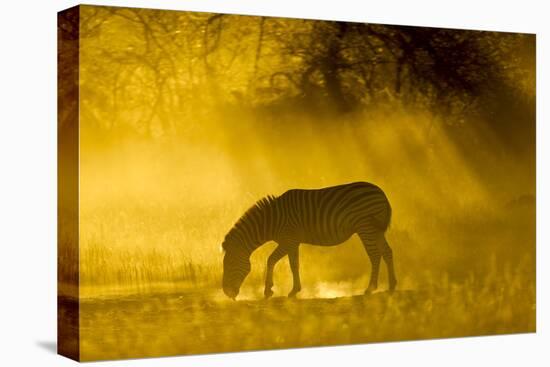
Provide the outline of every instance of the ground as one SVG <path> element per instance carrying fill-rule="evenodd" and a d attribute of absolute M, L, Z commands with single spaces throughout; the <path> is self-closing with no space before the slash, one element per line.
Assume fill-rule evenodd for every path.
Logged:
<path fill-rule="evenodd" d="M 148 295 L 87 299 L 80 303 L 81 360 L 131 358 L 281 348 L 316 346 L 480 335 L 535 332 L 534 287 L 517 288 L 483 289 L 475 291 L 465 284 L 461 287 L 450 287 L 445 291 L 414 291 L 378 292 L 373 294 L 324 299 L 292 299 L 277 297 L 267 300 L 248 300 L 234 301 L 221 297 L 218 291 L 195 293 L 165 293 Z"/>

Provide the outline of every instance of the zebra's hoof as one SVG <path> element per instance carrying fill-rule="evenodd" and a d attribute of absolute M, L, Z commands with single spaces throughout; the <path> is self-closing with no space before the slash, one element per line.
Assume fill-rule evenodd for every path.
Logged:
<path fill-rule="evenodd" d="M 390 282 L 389 287 L 389 291 L 390 293 L 394 293 L 396 286 L 397 282 L 395 280 L 392 282 Z"/>
<path fill-rule="evenodd" d="M 267 299 L 271 297 L 272 295 L 273 297 L 274 292 L 270 289 L 265 289 L 264 291 L 264 295 L 265 299 Z"/>
<path fill-rule="evenodd" d="M 374 293 L 376 289 L 377 288 L 372 288 L 371 287 L 367 288 L 364 292 L 364 295 L 370 295 Z"/>
<path fill-rule="evenodd" d="M 293 291 L 295 290 L 291 291 L 288 295 L 288 298 L 296 298 L 296 296 L 299 291 Z"/>

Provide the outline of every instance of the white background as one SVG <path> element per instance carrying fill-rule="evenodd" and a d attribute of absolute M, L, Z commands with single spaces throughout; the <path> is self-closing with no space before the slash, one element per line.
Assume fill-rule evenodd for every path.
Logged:
<path fill-rule="evenodd" d="M 3 2 L 0 11 L 0 256 L 0 366 L 66 366 L 76 363 L 55 354 L 56 326 L 56 11 L 78 4 L 73 1 L 36 1 L 13 0 Z M 470 338 L 272 351 L 106 362 L 102 365 L 176 366 L 268 366 L 293 365 L 299 363 L 324 366 L 360 366 L 413 365 L 431 366 L 498 365 L 505 366 L 548 365 L 550 344 L 548 267 L 550 261 L 547 248 L 549 237 L 548 224 L 549 184 L 548 170 L 542 167 L 549 159 L 548 106 L 541 102 L 550 103 L 548 86 L 549 42 L 548 12 L 545 8 L 546 1 L 416 0 L 335 0 L 331 1 L 283 0 L 179 0 L 128 0 L 92 2 L 98 4 L 190 10 L 342 20 L 366 21 L 390 24 L 419 25 L 513 31 L 537 33 L 538 70 L 537 137 L 538 170 L 537 187 L 537 271 L 537 334 Z"/>

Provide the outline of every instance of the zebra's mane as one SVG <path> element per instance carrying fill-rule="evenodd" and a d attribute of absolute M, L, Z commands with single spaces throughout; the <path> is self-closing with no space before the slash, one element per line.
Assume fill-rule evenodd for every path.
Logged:
<path fill-rule="evenodd" d="M 277 197 L 273 195 L 269 195 L 259 200 L 242 215 L 227 234 L 222 245 L 222 248 L 225 252 L 228 248 L 227 249 L 227 245 L 232 242 L 230 241 L 233 234 L 240 229 L 245 225 L 250 222 L 250 219 L 257 216 L 262 214 L 266 208 L 271 207 L 277 198 Z"/>

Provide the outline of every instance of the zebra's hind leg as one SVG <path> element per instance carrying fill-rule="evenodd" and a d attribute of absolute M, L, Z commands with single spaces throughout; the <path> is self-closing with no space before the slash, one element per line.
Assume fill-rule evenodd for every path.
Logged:
<path fill-rule="evenodd" d="M 279 245 L 273 252 L 269 257 L 267 261 L 266 272 L 265 286 L 264 293 L 265 298 L 270 298 L 273 294 L 272 288 L 273 284 L 273 273 L 274 267 L 279 260 L 286 255 L 289 249 L 284 246 Z"/>
<path fill-rule="evenodd" d="M 371 274 L 369 283 L 368 287 L 365 291 L 365 294 L 369 294 L 373 292 L 377 289 L 378 283 L 379 268 L 380 264 L 381 256 L 378 243 L 381 237 L 379 232 L 370 228 L 369 230 L 365 230 L 358 233 L 361 240 L 365 248 L 371 262 Z"/>
<path fill-rule="evenodd" d="M 390 293 L 394 291 L 397 283 L 394 269 L 393 256 L 393 252 L 384 236 L 381 242 L 381 250 L 382 256 L 386 264 L 388 273 L 389 289 Z"/>

